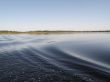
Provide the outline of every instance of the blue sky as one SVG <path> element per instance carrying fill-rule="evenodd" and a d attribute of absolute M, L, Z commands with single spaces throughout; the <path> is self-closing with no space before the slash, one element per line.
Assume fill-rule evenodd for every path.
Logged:
<path fill-rule="evenodd" d="M 0 0 L 0 30 L 16 30 L 20 31 L 37 30 L 87 30 L 106 29 L 110 29 L 110 0 Z"/>

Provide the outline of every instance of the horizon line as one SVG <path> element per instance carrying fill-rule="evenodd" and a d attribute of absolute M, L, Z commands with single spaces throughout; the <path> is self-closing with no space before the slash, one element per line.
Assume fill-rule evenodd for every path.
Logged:
<path fill-rule="evenodd" d="M 58 32 L 56 31 L 63 32 L 90 32 L 95 31 L 93 32 L 97 31 L 95 32 L 100 31 L 110 31 L 110 29 L 108 30 L 36 30 L 24 31 L 11 30 L 0 30 L 0 32 Z"/>

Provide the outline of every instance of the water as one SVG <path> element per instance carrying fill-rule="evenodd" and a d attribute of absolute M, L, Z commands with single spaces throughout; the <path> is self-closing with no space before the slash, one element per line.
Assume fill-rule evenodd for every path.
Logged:
<path fill-rule="evenodd" d="M 59 34 L 49 35 L 0 35 L 0 82 L 110 82 L 110 43 L 109 45 L 110 39 L 110 34 L 108 33 L 90 33 L 86 34 L 80 33 L 82 34 L 65 34 L 57 35 Z"/>

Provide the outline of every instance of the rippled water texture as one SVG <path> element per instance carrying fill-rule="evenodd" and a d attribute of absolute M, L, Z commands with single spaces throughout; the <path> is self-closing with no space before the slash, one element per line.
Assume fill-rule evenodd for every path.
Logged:
<path fill-rule="evenodd" d="M 84 33 L 86 34 L 75 34 L 47 35 L 0 35 L 0 82 L 110 82 L 110 34 L 108 33 L 102 33 L 88 34 Z"/>

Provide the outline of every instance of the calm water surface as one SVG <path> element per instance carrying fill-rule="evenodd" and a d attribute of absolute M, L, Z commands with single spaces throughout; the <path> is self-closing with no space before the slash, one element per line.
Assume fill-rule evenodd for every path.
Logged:
<path fill-rule="evenodd" d="M 59 34 L 53 35 L 0 35 L 0 82 L 110 82 L 110 33 L 88 33 L 80 34 L 65 34 L 57 35 Z"/>

